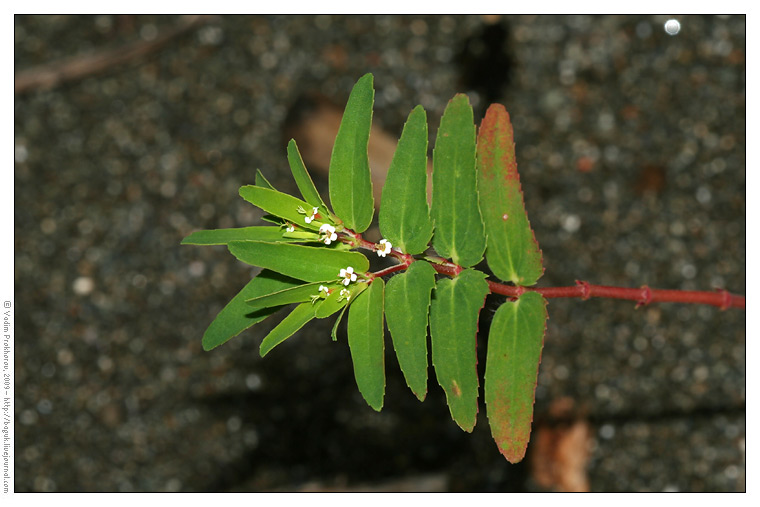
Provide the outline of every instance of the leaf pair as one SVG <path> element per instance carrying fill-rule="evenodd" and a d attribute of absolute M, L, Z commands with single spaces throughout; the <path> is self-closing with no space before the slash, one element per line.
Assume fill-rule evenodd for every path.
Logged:
<path fill-rule="evenodd" d="M 518 462 L 524 457 L 531 429 L 535 392 L 547 317 L 546 300 L 537 292 L 525 292 L 517 300 L 504 302 L 495 313 L 489 332 L 484 390 L 489 425 L 500 452 L 511 462 Z M 486 237 L 486 259 L 489 267 L 498 278 L 522 286 L 534 285 L 543 273 L 542 255 L 530 225 L 524 205 L 517 167 L 512 126 L 506 109 L 501 104 L 493 104 L 488 109 L 480 127 L 477 144 L 477 158 L 478 196 Z"/>
<path fill-rule="evenodd" d="M 249 300 L 247 303 L 255 307 L 261 305 L 270 305 L 275 306 L 292 303 L 299 303 L 263 340 L 260 347 L 260 354 L 262 358 L 275 347 L 294 334 L 310 321 L 316 318 L 326 318 L 344 309 L 353 298 L 357 298 L 366 288 L 368 284 L 360 283 L 351 289 L 341 289 L 339 285 L 325 286 L 318 284 L 308 284 L 284 290 L 280 292 Z M 318 295 L 322 287 L 333 291 L 323 299 Z"/>

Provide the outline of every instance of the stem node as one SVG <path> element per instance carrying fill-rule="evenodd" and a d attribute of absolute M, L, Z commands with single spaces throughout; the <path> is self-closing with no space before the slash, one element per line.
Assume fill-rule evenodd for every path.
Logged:
<path fill-rule="evenodd" d="M 651 303 L 652 299 L 652 292 L 650 288 L 646 285 L 641 287 L 642 292 L 641 299 L 637 303 L 635 308 L 637 309 L 642 306 L 646 306 Z"/>
<path fill-rule="evenodd" d="M 575 282 L 581 289 L 581 299 L 585 301 L 591 297 L 591 290 L 589 282 L 580 280 L 576 280 Z"/>

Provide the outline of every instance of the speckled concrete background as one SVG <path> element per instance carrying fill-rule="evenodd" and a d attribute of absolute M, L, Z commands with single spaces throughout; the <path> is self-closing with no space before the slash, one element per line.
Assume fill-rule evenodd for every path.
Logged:
<path fill-rule="evenodd" d="M 257 167 L 282 189 L 295 191 L 287 169 L 282 132 L 288 109 L 302 93 L 316 90 L 343 104 L 355 79 L 373 71 L 376 85 L 375 122 L 396 135 L 414 104 L 425 106 L 434 133 L 446 102 L 458 91 L 468 92 L 480 115 L 488 100 L 504 103 L 512 115 L 527 209 L 544 255 L 546 273 L 540 285 L 571 285 L 576 278 L 602 284 L 709 290 L 718 286 L 745 293 L 745 18 L 678 16 L 683 28 L 676 37 L 664 33 L 662 16 L 505 17 L 492 29 L 479 17 L 235 16 L 213 21 L 138 62 L 50 90 L 17 95 L 15 144 L 16 450 L 16 491 L 151 491 L 290 490 L 306 484 L 371 484 L 407 477 L 438 475 L 451 491 L 539 490 L 522 465 L 508 466 L 492 443 L 483 410 L 473 435 L 462 433 L 449 418 L 443 393 L 431 378 L 429 398 L 420 404 L 405 387 L 394 357 L 389 352 L 386 407 L 379 415 L 366 406 L 355 388 L 347 346 L 329 341 L 330 322 L 315 324 L 262 360 L 257 353 L 259 341 L 274 323 L 268 321 L 212 353 L 201 352 L 200 336 L 213 317 L 252 273 L 222 248 L 180 247 L 179 240 L 194 229 L 257 225 L 261 213 L 237 197 L 238 186 L 251 183 Z M 552 300 L 535 412 L 543 415 L 552 400 L 570 396 L 586 413 L 595 433 L 588 472 L 592 491 L 744 491 L 745 312 L 667 303 L 637 310 L 632 303 L 609 300 Z M 97 48 L 153 37 L 178 21 L 176 17 L 53 17 L 16 17 L 16 70 Z"/>

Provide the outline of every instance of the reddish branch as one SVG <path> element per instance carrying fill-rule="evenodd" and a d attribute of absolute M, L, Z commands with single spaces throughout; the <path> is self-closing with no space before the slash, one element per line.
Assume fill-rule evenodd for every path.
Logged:
<path fill-rule="evenodd" d="M 675 302 L 712 305 L 722 309 L 733 308 L 745 309 L 745 296 L 732 294 L 723 289 L 712 291 L 695 291 L 652 289 L 647 286 L 639 288 L 631 288 L 596 285 L 591 284 L 585 281 L 576 281 L 576 286 L 558 287 L 532 288 L 506 285 L 495 282 L 489 280 L 489 287 L 491 292 L 511 297 L 517 297 L 524 292 L 533 291 L 540 293 L 546 298 L 580 298 L 585 300 L 591 297 L 597 297 L 630 300 L 637 302 L 637 307 L 659 302 Z"/>
<path fill-rule="evenodd" d="M 538 292 L 546 298 L 578 298 L 585 300 L 594 297 L 629 300 L 638 302 L 636 307 L 645 306 L 651 303 L 674 302 L 711 305 L 721 309 L 734 308 L 745 309 L 745 296 L 733 294 L 723 289 L 712 291 L 695 291 L 652 289 L 647 286 L 639 288 L 631 288 L 597 285 L 584 281 L 576 281 L 576 286 L 562 287 L 526 287 L 504 284 L 488 280 L 489 289 L 493 293 L 515 298 L 528 291 Z M 401 263 L 370 274 L 370 278 L 374 278 L 405 270 L 416 259 L 412 256 L 393 249 L 391 255 Z M 456 276 L 462 271 L 462 267 L 443 259 L 431 258 L 430 264 L 438 273 L 449 276 Z M 345 242 L 357 247 L 373 251 L 378 250 L 376 245 L 363 239 L 361 235 L 344 230 L 350 237 L 344 237 Z"/>

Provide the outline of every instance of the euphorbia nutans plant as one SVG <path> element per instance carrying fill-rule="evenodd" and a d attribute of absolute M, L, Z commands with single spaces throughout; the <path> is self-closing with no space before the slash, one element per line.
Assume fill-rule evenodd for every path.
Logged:
<path fill-rule="evenodd" d="M 421 402 L 427 395 L 429 356 L 426 343 L 429 329 L 432 361 L 437 381 L 444 390 L 452 418 L 467 433 L 476 425 L 480 379 L 477 372 L 476 341 L 479 315 L 489 292 L 507 297 L 494 314 L 488 337 L 484 384 L 486 410 L 491 432 L 501 453 L 513 464 L 524 457 L 531 429 L 536 383 L 546 327 L 547 299 L 604 297 L 633 300 L 640 306 L 664 301 L 713 305 L 723 309 L 745 307 L 745 298 L 723 290 L 708 292 L 598 286 L 581 280 L 571 287 L 534 287 L 544 271 L 541 251 L 527 218 L 516 162 L 512 127 L 506 109 L 498 104 L 491 105 L 477 130 L 467 95 L 457 94 L 448 104 L 441 120 L 433 150 L 432 203 L 427 200 L 428 125 L 423 107 L 414 107 L 405 124 L 383 188 L 378 220 L 383 240 L 373 244 L 360 235 L 371 226 L 375 210 L 368 157 L 368 146 L 374 97 L 372 74 L 361 77 L 351 92 L 335 142 L 329 168 L 329 208 L 316 189 L 293 140 L 288 144 L 286 155 L 301 197 L 290 196 L 274 189 L 259 171 L 254 184 L 241 187 L 240 196 L 269 214 L 264 218 L 274 225 L 194 232 L 182 244 L 225 245 L 238 260 L 263 269 L 220 312 L 202 336 L 203 349 L 213 349 L 286 306 L 294 305 L 291 312 L 264 337 L 259 350 L 262 357 L 312 320 L 338 315 L 331 335 L 335 341 L 338 324 L 348 309 L 347 333 L 356 382 L 364 399 L 374 410 L 382 410 L 385 390 L 384 330 L 386 322 L 407 385 Z M 396 265 L 371 273 L 368 254 L 395 259 Z M 493 277 L 475 268 L 485 257 Z"/>

